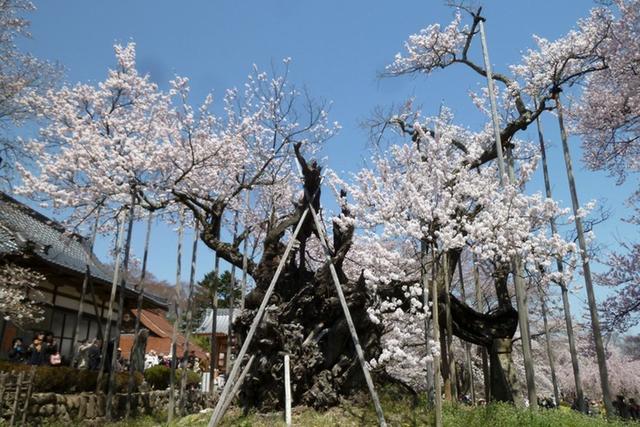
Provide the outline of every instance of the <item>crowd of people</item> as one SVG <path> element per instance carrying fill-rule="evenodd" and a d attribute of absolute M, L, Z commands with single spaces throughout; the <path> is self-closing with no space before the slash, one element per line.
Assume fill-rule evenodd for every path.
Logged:
<path fill-rule="evenodd" d="M 103 343 L 99 338 L 79 342 L 72 361 L 64 360 L 60 354 L 59 346 L 51 332 L 38 331 L 34 336 L 31 343 L 27 346 L 22 338 L 18 337 L 13 339 L 11 349 L 8 354 L 9 361 L 16 363 L 51 366 L 70 365 L 78 369 L 99 370 Z M 196 356 L 195 351 L 191 351 L 187 358 L 179 357 L 176 366 L 185 367 L 198 373 L 209 371 L 209 363 L 208 358 L 200 358 Z M 170 367 L 172 358 L 170 354 L 158 353 L 153 349 L 145 354 L 144 363 L 145 370 L 157 365 Z M 117 350 L 116 371 L 122 372 L 129 369 L 129 360 L 123 357 L 120 347 Z M 105 365 L 108 370 L 110 366 L 109 360 L 112 353 L 108 348 L 107 355 L 108 360 Z"/>
<path fill-rule="evenodd" d="M 640 420 L 640 406 L 634 398 L 630 398 L 627 402 L 625 396 L 619 394 L 616 399 L 613 403 L 613 405 L 618 415 L 622 418 L 628 420 Z"/>
<path fill-rule="evenodd" d="M 184 367 L 197 373 L 207 372 L 209 368 L 208 358 L 202 359 L 195 355 L 195 351 L 191 351 L 187 357 L 178 357 L 177 362 L 177 366 Z M 151 350 L 145 354 L 144 369 L 148 369 L 154 366 L 160 365 L 168 367 L 171 367 L 172 356 L 170 354 L 158 353 L 154 350 Z"/>
<path fill-rule="evenodd" d="M 634 398 L 626 399 L 626 397 L 619 394 L 613 402 L 613 406 L 616 416 L 626 420 L 640 420 L 640 407 Z M 586 413 L 588 415 L 596 417 L 606 417 L 606 411 L 604 403 L 602 399 L 597 400 L 586 397 L 584 397 L 583 406 Z M 563 405 L 574 410 L 580 410 L 579 403 L 574 395 L 566 396 L 562 395 L 562 402 L 567 402 Z"/>
<path fill-rule="evenodd" d="M 55 340 L 52 332 L 39 331 L 34 336 L 31 343 L 27 346 L 22 338 L 17 337 L 13 339 L 11 349 L 8 354 L 9 360 L 15 363 L 26 363 L 32 365 L 41 365 L 56 366 L 62 364 L 62 359 L 60 355 L 58 343 Z"/>

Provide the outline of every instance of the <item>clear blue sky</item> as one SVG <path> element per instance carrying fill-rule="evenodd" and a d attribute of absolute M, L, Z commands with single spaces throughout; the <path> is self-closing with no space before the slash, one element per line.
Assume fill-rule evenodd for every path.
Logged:
<path fill-rule="evenodd" d="M 33 40 L 21 42 L 21 47 L 37 56 L 59 62 L 65 67 L 67 81 L 98 82 L 105 77 L 107 68 L 113 65 L 113 44 L 136 41 L 139 67 L 162 86 L 176 74 L 190 77 L 195 101 L 199 101 L 210 91 L 220 95 L 228 87 L 241 86 L 253 63 L 266 68 L 286 57 L 292 57 L 291 79 L 297 86 L 306 86 L 314 97 L 332 101 L 331 119 L 339 121 L 344 129 L 325 147 L 326 165 L 338 171 L 356 171 L 370 155 L 366 152 L 367 134 L 360 126 L 376 106 L 388 106 L 415 96 L 426 113 L 436 113 L 441 102 L 452 108 L 459 123 L 478 129 L 484 119 L 478 115 L 466 93 L 479 87 L 483 81 L 462 67 L 426 76 L 378 79 L 377 75 L 401 48 L 407 36 L 434 22 L 448 23 L 454 13 L 440 1 L 430 0 L 397 2 L 260 0 L 242 1 L 136 1 L 112 0 L 107 2 L 79 0 L 51 1 L 36 0 L 37 11 L 31 16 Z M 496 71 L 505 71 L 508 64 L 517 63 L 522 52 L 532 44 L 532 33 L 553 39 L 567 31 L 595 4 L 589 1 L 527 1 L 518 2 L 486 1 L 484 5 L 490 51 Z M 619 220 L 627 214 L 623 202 L 631 187 L 615 187 L 615 181 L 603 174 L 585 171 L 580 162 L 578 141 L 572 140 L 581 202 L 606 198 L 607 206 L 613 210 L 612 219 L 595 229 L 600 242 L 613 248 L 617 237 L 632 238 L 636 230 Z M 165 227 L 157 227 L 152 238 L 149 270 L 160 278 L 174 282 L 176 236 Z M 557 122 L 549 116 L 544 122 L 550 147 L 552 181 L 556 198 L 569 205 L 562 155 L 558 148 Z M 210 269 L 213 255 L 201 244 L 198 278 Z M 144 226 L 139 223 L 134 240 L 136 253 L 141 254 Z M 105 240 L 98 243 L 97 253 L 105 260 L 107 244 Z M 530 191 L 543 191 L 542 181 L 538 176 L 530 187 Z M 520 136 L 537 138 L 533 127 Z M 474 45 L 474 55 L 479 58 L 479 45 Z"/>

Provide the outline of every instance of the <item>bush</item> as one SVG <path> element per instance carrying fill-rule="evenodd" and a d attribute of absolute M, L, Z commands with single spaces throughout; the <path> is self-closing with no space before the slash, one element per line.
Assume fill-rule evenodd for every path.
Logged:
<path fill-rule="evenodd" d="M 186 370 L 187 376 L 187 387 L 198 387 L 201 381 L 201 375 L 191 370 Z M 180 381 L 182 376 L 182 371 L 178 371 L 177 373 L 177 377 L 178 381 Z"/>
<path fill-rule="evenodd" d="M 156 365 L 144 371 L 144 378 L 151 388 L 158 390 L 165 390 L 169 386 L 170 378 L 170 368 L 160 365 Z"/>
<path fill-rule="evenodd" d="M 159 390 L 166 390 L 170 385 L 170 368 L 162 365 L 156 365 L 144 371 L 144 378 L 149 385 L 154 389 Z M 187 387 L 192 386 L 192 387 L 197 386 L 200 382 L 200 374 L 190 370 L 187 373 Z M 176 384 L 179 385 L 182 377 L 183 370 L 176 370 Z"/>
<path fill-rule="evenodd" d="M 96 371 L 80 370 L 73 368 L 61 366 L 57 367 L 45 366 L 37 366 L 33 386 L 33 392 L 52 392 L 62 394 L 68 394 L 82 392 L 94 392 L 96 388 L 98 374 Z M 24 372 L 27 376 L 32 367 L 30 365 L 16 364 L 4 361 L 0 361 L 0 371 L 5 372 Z M 116 392 L 127 392 L 129 374 L 125 372 L 116 373 Z M 135 381 L 134 390 L 137 390 L 142 381 L 143 377 L 141 373 L 135 373 Z M 105 392 L 108 386 L 106 375 L 102 388 Z"/>

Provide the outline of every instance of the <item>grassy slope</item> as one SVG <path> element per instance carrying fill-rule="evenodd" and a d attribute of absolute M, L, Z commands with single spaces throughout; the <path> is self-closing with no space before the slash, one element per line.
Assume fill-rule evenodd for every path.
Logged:
<path fill-rule="evenodd" d="M 617 426 L 640 427 L 640 423 L 625 423 L 618 421 L 608 422 L 602 419 L 588 417 L 573 411 L 543 410 L 535 412 L 517 409 L 507 404 L 497 404 L 479 408 L 472 408 L 464 406 L 446 406 L 444 414 L 444 427 L 554 427 L 558 426 L 569 427 L 612 427 Z M 318 412 L 308 408 L 298 407 L 293 410 L 293 425 L 309 427 L 348 427 L 373 426 L 377 425 L 377 420 L 372 406 L 366 403 L 366 399 L 362 397 L 359 402 L 344 402 L 340 405 L 325 412 Z M 405 397 L 398 397 L 391 389 L 381 392 L 382 401 L 388 426 L 434 426 L 433 414 L 425 409 L 424 404 Z M 267 427 L 284 426 L 282 413 L 268 414 L 251 413 L 244 417 L 239 409 L 233 407 L 227 413 L 221 425 L 225 427 Z M 189 416 L 172 423 L 172 427 L 184 427 L 188 426 L 201 427 L 207 426 L 211 412 Z M 158 421 L 146 417 L 128 424 L 122 423 L 113 424 L 112 427 L 122 427 L 127 426 L 144 427 L 160 425 Z"/>

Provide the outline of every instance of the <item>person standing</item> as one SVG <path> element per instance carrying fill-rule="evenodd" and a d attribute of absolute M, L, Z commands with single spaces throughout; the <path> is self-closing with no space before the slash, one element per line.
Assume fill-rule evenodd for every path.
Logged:
<path fill-rule="evenodd" d="M 43 345 L 43 353 L 44 360 L 43 364 L 47 364 L 49 365 L 56 366 L 61 364 L 61 358 L 58 349 L 57 343 L 54 338 L 53 333 L 49 331 L 45 335 Z"/>
<path fill-rule="evenodd" d="M 82 370 L 89 369 L 89 350 L 94 343 L 91 342 L 82 341 L 78 347 L 77 353 L 75 358 L 76 364 L 76 368 Z"/>
<path fill-rule="evenodd" d="M 102 341 L 97 337 L 87 351 L 88 365 L 88 369 L 91 370 L 97 371 L 99 368 L 101 356 Z"/>
<path fill-rule="evenodd" d="M 33 365 L 41 365 L 45 364 L 44 343 L 44 332 L 37 332 L 32 342 L 28 348 L 27 352 L 28 356 L 28 364 Z"/>
<path fill-rule="evenodd" d="M 27 357 L 27 353 L 24 347 L 23 340 L 19 337 L 15 337 L 12 342 L 12 347 L 8 354 L 9 361 L 16 363 L 24 363 Z"/>

